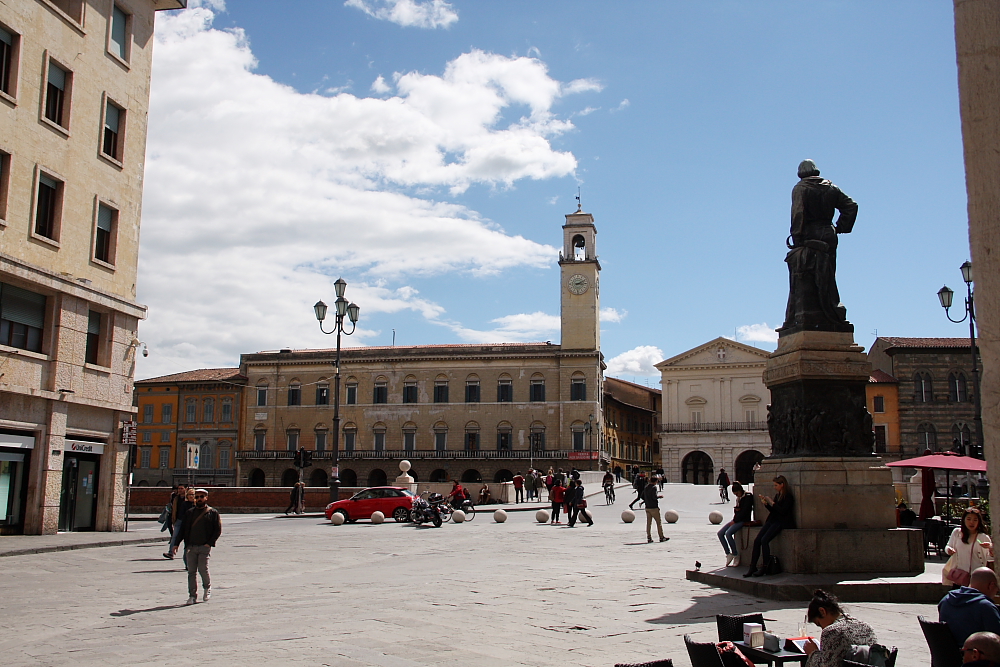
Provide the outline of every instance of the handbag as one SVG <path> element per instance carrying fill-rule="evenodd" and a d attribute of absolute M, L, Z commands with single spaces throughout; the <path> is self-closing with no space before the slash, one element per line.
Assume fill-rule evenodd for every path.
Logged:
<path fill-rule="evenodd" d="M 775 556 L 771 555 L 765 564 L 765 570 L 767 575 L 770 576 L 781 574 L 782 570 L 779 559 Z"/>
<path fill-rule="evenodd" d="M 968 586 L 971 580 L 971 575 L 973 550 L 979 545 L 978 534 L 970 549 L 969 570 L 954 567 L 950 568 L 945 576 L 946 579 L 960 586 Z M 952 556 L 953 559 L 957 553 Z"/>
<path fill-rule="evenodd" d="M 169 520 L 172 512 L 172 507 L 170 503 L 167 503 L 164 507 L 159 516 L 156 522 L 163 524 Z"/>
<path fill-rule="evenodd" d="M 580 499 L 577 503 L 577 507 L 580 509 L 586 509 L 588 505 L 586 499 Z"/>

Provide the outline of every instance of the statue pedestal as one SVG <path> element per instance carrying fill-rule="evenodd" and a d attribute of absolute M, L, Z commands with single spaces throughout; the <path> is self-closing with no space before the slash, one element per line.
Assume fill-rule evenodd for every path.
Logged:
<path fill-rule="evenodd" d="M 771 542 L 771 552 L 778 557 L 784 570 L 791 573 L 912 573 L 924 571 L 922 531 L 896 528 L 892 473 L 873 452 L 874 437 L 865 391 L 871 368 L 862 348 L 856 345 L 850 332 L 799 331 L 782 336 L 766 367 L 763 380 L 771 393 L 768 421 L 772 442 L 772 457 L 765 459 L 755 474 L 755 515 L 760 521 L 768 514 L 756 494 L 774 496 L 772 478 L 783 474 L 795 499 L 796 529 L 787 529 Z M 750 528 L 748 545 L 741 550 L 741 562 L 749 564 L 752 541 L 760 529 Z"/>

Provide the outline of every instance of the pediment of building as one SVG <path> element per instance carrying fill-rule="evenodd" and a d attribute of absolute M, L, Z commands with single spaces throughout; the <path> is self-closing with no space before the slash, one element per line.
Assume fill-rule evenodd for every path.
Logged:
<path fill-rule="evenodd" d="M 723 368 L 727 366 L 765 363 L 771 353 L 724 337 L 719 337 L 709 342 L 665 360 L 655 365 L 661 371 L 679 370 L 689 367 L 714 367 Z"/>

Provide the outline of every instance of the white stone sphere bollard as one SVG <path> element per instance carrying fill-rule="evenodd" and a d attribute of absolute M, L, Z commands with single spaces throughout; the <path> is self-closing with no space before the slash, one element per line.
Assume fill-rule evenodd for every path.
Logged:
<path fill-rule="evenodd" d="M 375 511 L 371 516 L 371 522 L 374 524 L 380 524 L 384 522 L 385 518 L 383 513 L 379 511 Z"/>
<path fill-rule="evenodd" d="M 717 525 L 722 523 L 724 517 L 722 513 L 718 511 L 712 511 L 709 515 L 709 520 L 712 524 Z"/>
<path fill-rule="evenodd" d="M 500 523 L 504 523 L 507 519 L 507 514 L 503 509 L 499 509 L 494 512 L 494 518 L 495 522 Z"/>
<path fill-rule="evenodd" d="M 667 522 L 672 524 L 677 522 L 679 519 L 679 515 L 677 511 L 673 510 L 666 510 L 663 517 Z"/>
<path fill-rule="evenodd" d="M 634 512 L 630 509 L 626 509 L 621 513 L 621 518 L 624 523 L 631 523 L 635 521 L 636 516 Z"/>
<path fill-rule="evenodd" d="M 539 509 L 536 513 L 535 517 L 537 522 L 543 524 L 549 521 L 550 517 L 549 512 L 543 509 Z"/>
<path fill-rule="evenodd" d="M 331 523 L 338 526 L 342 525 L 346 522 L 343 514 L 339 512 L 334 512 L 331 517 Z"/>
<path fill-rule="evenodd" d="M 452 521 L 455 523 L 461 523 L 465 521 L 466 517 L 465 512 L 461 510 L 455 510 L 452 515 Z"/>
<path fill-rule="evenodd" d="M 399 464 L 399 469 L 404 473 L 408 472 L 412 468 L 411 463 L 407 460 L 402 460 Z"/>

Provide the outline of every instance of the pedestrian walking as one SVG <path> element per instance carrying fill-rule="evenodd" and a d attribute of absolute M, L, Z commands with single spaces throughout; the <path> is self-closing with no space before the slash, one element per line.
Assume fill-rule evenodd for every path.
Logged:
<path fill-rule="evenodd" d="M 568 523 L 569 527 L 574 527 L 578 516 L 579 508 L 577 505 L 577 500 L 578 482 L 571 479 L 568 483 L 567 490 L 565 494 L 565 502 L 568 518 Z"/>
<path fill-rule="evenodd" d="M 287 515 L 290 511 L 300 515 L 303 511 L 304 503 L 304 489 L 305 485 L 301 482 L 297 482 L 292 488 L 290 494 L 290 503 L 284 513 Z"/>
<path fill-rule="evenodd" d="M 170 522 L 170 541 L 167 545 L 167 549 L 163 554 L 164 558 L 173 559 L 175 548 L 180 541 L 177 532 L 181 525 L 181 521 L 184 517 L 182 506 L 187 495 L 187 484 L 178 484 L 170 496 L 170 518 L 166 520 Z"/>
<path fill-rule="evenodd" d="M 551 524 L 554 525 L 562 523 L 559 519 L 560 515 L 560 510 L 565 500 L 566 488 L 558 484 L 554 484 L 549 492 L 549 497 L 551 501 L 552 513 Z"/>
<path fill-rule="evenodd" d="M 646 485 L 646 477 L 640 472 L 635 472 L 633 479 L 633 488 L 636 493 L 636 497 L 629 504 L 629 508 L 633 509 L 635 503 L 644 500 L 642 495 Z"/>
<path fill-rule="evenodd" d="M 185 552 L 188 575 L 188 587 L 189 597 L 186 604 L 191 605 L 197 603 L 197 578 L 200 573 L 203 590 L 203 602 L 207 602 L 212 596 L 209 566 L 211 550 L 215 545 L 222 532 L 221 519 L 218 511 L 208 505 L 208 491 L 200 488 L 194 490 L 195 504 L 186 512 L 182 521 L 181 531 L 185 546 Z"/>
<path fill-rule="evenodd" d="M 515 503 L 521 503 L 524 499 L 524 490 L 525 478 L 518 471 L 513 480 L 513 484 L 515 491 Z"/>
<path fill-rule="evenodd" d="M 658 481 L 659 489 L 662 493 L 665 480 L 665 473 L 662 467 L 659 467 L 656 471 Z"/>
<path fill-rule="evenodd" d="M 579 482 L 580 480 L 580 472 L 574 467 L 571 468 L 570 477 L 574 480 Z"/>
<path fill-rule="evenodd" d="M 563 470 L 559 468 L 554 478 L 554 481 L 565 488 L 568 488 L 566 477 Z"/>
<path fill-rule="evenodd" d="M 179 491 L 183 490 L 183 494 L 179 494 L 177 509 L 177 519 L 174 528 L 173 535 L 169 544 L 167 552 L 162 555 L 166 558 L 173 559 L 179 547 L 182 538 L 181 531 L 181 526 L 185 512 L 195 505 L 194 489 L 183 485 L 179 485 Z M 186 554 L 184 554 L 184 562 L 186 566 Z"/>
<path fill-rule="evenodd" d="M 647 484 L 642 493 L 642 496 L 645 504 L 647 543 L 652 543 L 651 528 L 652 522 L 655 521 L 660 542 L 666 542 L 669 538 L 664 537 L 661 518 L 658 506 L 658 499 L 663 497 L 659 494 L 655 476 L 651 476 Z"/>
<path fill-rule="evenodd" d="M 614 468 L 614 473 L 617 483 L 622 483 L 622 475 L 623 471 L 621 465 L 615 465 Z"/>
<path fill-rule="evenodd" d="M 593 526 L 593 519 L 587 511 L 588 503 L 585 496 L 585 490 L 582 481 L 577 481 L 576 500 L 577 517 L 583 521 L 587 522 L 589 526 Z"/>

